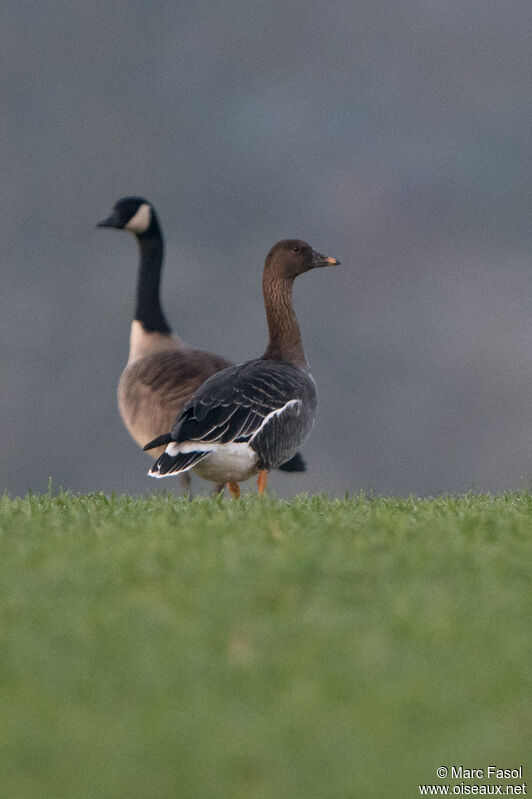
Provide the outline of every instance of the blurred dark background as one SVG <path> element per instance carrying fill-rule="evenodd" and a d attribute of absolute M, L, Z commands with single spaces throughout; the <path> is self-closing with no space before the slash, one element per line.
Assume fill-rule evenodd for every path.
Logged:
<path fill-rule="evenodd" d="M 532 473 L 532 289 L 531 246 L 532 8 L 528 2 L 482 0 L 325 2 L 95 2 L 53 2 L 4 4 L 1 14 L 2 115 L 1 241 L 2 443 L 0 487 L 14 494 L 46 490 L 49 482 L 79 492 L 178 489 L 177 481 L 154 482 L 144 476 L 149 463 L 123 429 L 115 403 L 116 382 L 126 360 L 137 263 L 136 242 L 131 235 L 94 228 L 118 197 L 133 193 L 146 195 L 158 210 L 168 244 L 162 297 L 168 317 L 183 339 L 240 361 L 261 354 L 267 340 L 261 293 L 261 271 L 266 251 L 281 237 L 300 237 L 343 262 L 341 267 L 304 276 L 296 283 L 295 298 L 308 358 L 321 395 L 318 422 L 304 450 L 310 469 L 303 477 L 275 475 L 270 484 L 282 495 L 323 490 L 340 495 L 363 488 L 388 493 L 429 495 L 444 491 L 499 490 L 528 486 Z"/>

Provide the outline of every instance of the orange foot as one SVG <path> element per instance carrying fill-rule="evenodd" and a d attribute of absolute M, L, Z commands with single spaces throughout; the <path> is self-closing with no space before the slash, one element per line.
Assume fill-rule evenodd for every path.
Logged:
<path fill-rule="evenodd" d="M 234 499 L 238 499 L 240 496 L 240 488 L 238 483 L 233 481 L 231 481 L 227 483 L 227 486 L 230 494 Z"/>
<path fill-rule="evenodd" d="M 263 494 L 267 487 L 268 477 L 268 472 L 265 470 L 260 470 L 257 479 L 258 493 Z"/>

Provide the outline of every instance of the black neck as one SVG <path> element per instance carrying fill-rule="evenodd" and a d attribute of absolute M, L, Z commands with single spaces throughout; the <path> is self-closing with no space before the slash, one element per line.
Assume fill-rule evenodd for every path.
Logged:
<path fill-rule="evenodd" d="M 161 232 L 156 219 L 152 219 L 150 226 L 146 232 L 137 236 L 140 250 L 140 260 L 137 284 L 137 301 L 135 315 L 135 320 L 139 321 L 147 332 L 157 332 L 165 334 L 171 333 L 171 329 L 165 317 L 161 307 L 159 295 L 164 248 Z"/>

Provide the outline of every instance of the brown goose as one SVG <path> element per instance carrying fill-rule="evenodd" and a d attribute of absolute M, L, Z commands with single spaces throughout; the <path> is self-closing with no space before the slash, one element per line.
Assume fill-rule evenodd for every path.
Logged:
<path fill-rule="evenodd" d="M 239 497 L 239 483 L 258 473 L 258 489 L 261 494 L 266 488 L 268 472 L 291 457 L 307 438 L 313 426 L 317 404 L 315 384 L 305 357 L 300 330 L 292 302 L 292 286 L 297 276 L 311 269 L 341 263 L 335 259 L 318 254 L 305 242 L 298 240 L 286 240 L 278 243 L 271 249 L 266 259 L 263 276 L 263 290 L 269 333 L 269 342 L 265 352 L 260 358 L 227 368 L 208 379 L 185 405 L 168 434 L 159 437 L 145 446 L 146 450 L 166 445 L 166 449 L 151 468 L 148 474 L 159 478 L 191 470 L 205 479 L 227 484 L 232 495 Z"/>
<path fill-rule="evenodd" d="M 156 436 L 168 430 L 188 399 L 213 374 L 232 365 L 230 361 L 218 355 L 191 347 L 172 332 L 161 307 L 159 292 L 164 250 L 163 236 L 156 212 L 151 203 L 141 197 L 126 197 L 117 201 L 108 217 L 98 223 L 98 227 L 108 227 L 132 232 L 137 237 L 140 253 L 135 313 L 131 328 L 128 361 L 119 381 L 117 394 L 120 413 L 125 425 L 133 438 L 141 447 Z M 305 471 L 305 464 L 298 454 L 292 461 L 282 467 L 287 471 Z M 183 484 L 189 488 L 189 474 L 184 474 Z M 162 447 L 152 453 L 155 458 L 164 451 Z"/>

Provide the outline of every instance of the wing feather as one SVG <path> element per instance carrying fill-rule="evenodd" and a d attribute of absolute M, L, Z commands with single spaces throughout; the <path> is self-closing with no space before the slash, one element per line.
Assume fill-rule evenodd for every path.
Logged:
<path fill-rule="evenodd" d="M 185 406 L 172 429 L 172 440 L 178 442 L 193 441 L 229 443 L 248 440 L 259 431 L 265 420 L 272 412 L 281 410 L 290 400 L 301 398 L 302 386 L 309 379 L 304 373 L 289 365 L 259 359 L 226 369 L 208 379 Z"/>
<path fill-rule="evenodd" d="M 176 455 L 172 455 L 167 452 L 163 452 L 151 467 L 148 474 L 157 478 L 169 476 L 175 473 L 181 473 L 187 471 L 191 468 L 196 465 L 208 455 L 208 452 L 197 452 L 179 453 Z"/>

